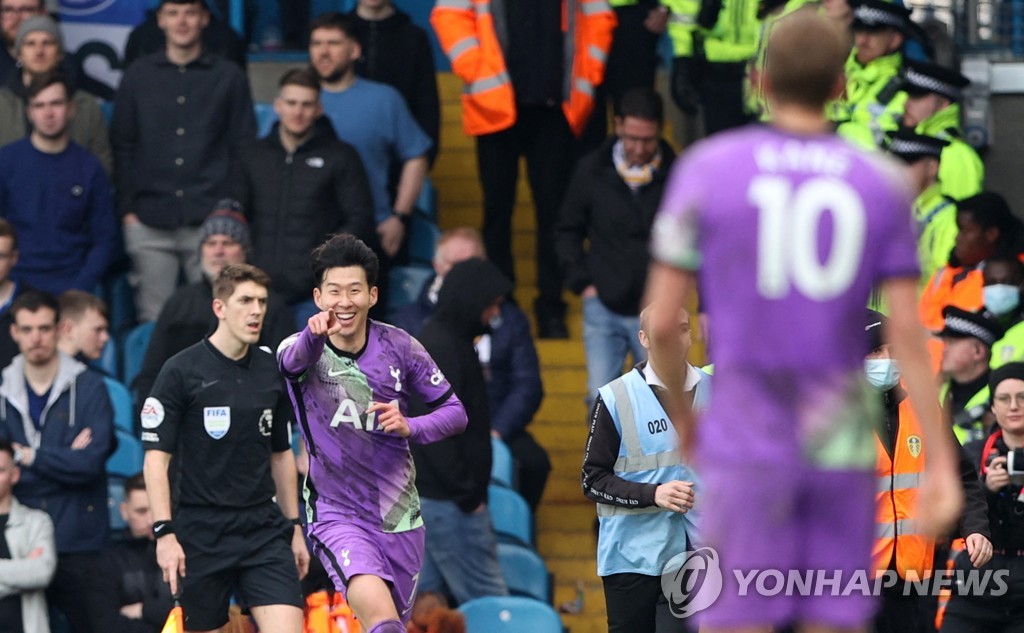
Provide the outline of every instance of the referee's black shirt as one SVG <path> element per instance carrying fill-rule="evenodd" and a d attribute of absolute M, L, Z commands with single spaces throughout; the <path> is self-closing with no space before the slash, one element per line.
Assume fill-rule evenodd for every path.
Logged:
<path fill-rule="evenodd" d="M 252 507 L 270 501 L 276 492 L 270 468 L 270 453 L 290 450 L 289 422 L 293 411 L 273 354 L 251 347 L 245 357 L 235 362 L 222 354 L 205 338 L 170 358 L 160 372 L 141 413 L 143 447 L 174 454 L 177 477 L 177 504 L 234 508 Z"/>

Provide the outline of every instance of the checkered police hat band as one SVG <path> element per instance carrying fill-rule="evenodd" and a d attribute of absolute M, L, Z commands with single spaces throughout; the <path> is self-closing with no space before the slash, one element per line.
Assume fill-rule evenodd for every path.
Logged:
<path fill-rule="evenodd" d="M 896 138 L 892 141 L 889 147 L 891 153 L 899 155 L 908 155 L 919 154 L 938 157 L 941 155 L 941 148 L 935 146 L 924 142 L 913 140 Z"/>
<path fill-rule="evenodd" d="M 911 69 L 907 69 L 905 75 L 906 82 L 916 88 L 946 96 L 954 100 L 959 100 L 962 91 L 957 87 Z"/>
<path fill-rule="evenodd" d="M 868 25 L 888 25 L 896 28 L 900 28 L 904 26 L 904 20 L 900 17 L 892 13 L 877 8 L 865 6 L 858 6 L 854 12 L 854 19 Z"/>
<path fill-rule="evenodd" d="M 946 327 L 950 330 L 968 335 L 977 338 L 988 345 L 992 345 L 995 341 L 995 337 L 993 333 L 982 326 L 963 318 L 955 316 L 947 316 L 945 320 Z"/>

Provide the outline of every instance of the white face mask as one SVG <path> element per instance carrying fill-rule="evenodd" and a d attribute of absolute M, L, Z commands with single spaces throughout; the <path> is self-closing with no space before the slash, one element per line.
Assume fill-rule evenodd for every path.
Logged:
<path fill-rule="evenodd" d="M 891 359 L 867 359 L 864 361 L 866 378 L 871 385 L 879 390 L 886 391 L 894 387 L 899 383 L 900 371 L 897 363 Z"/>
<path fill-rule="evenodd" d="M 990 311 L 997 316 L 1002 316 L 1010 313 L 1018 308 L 1020 303 L 1020 289 L 1016 286 L 1005 284 L 995 284 L 983 287 L 984 306 Z"/>

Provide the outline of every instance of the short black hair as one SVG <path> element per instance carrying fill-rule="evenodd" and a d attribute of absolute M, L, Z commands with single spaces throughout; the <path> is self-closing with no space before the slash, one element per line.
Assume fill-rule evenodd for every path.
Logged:
<path fill-rule="evenodd" d="M 352 39 L 357 40 L 358 38 L 354 19 L 348 15 L 338 12 L 326 12 L 316 17 L 310 24 L 309 31 L 310 36 L 315 30 L 322 29 L 330 29 L 339 30 Z"/>
<path fill-rule="evenodd" d="M 1019 278 L 1024 279 L 1024 264 L 1016 254 L 1008 253 L 998 253 L 985 260 L 986 266 L 996 263 L 1004 264 L 1008 266 Z"/>
<path fill-rule="evenodd" d="M 53 72 L 45 73 L 32 77 L 29 84 L 26 89 L 25 98 L 25 103 L 28 103 L 46 89 L 54 85 L 63 85 L 66 97 L 69 101 L 71 96 L 71 91 L 69 83 L 64 74 L 58 71 Z"/>
<path fill-rule="evenodd" d="M 956 202 L 957 212 L 970 214 L 973 221 L 984 229 L 997 228 L 999 232 L 999 239 L 996 245 L 995 254 L 1014 254 L 1019 252 L 1022 238 L 1024 238 L 1024 225 L 1013 213 L 1004 197 L 993 191 L 985 191 Z"/>
<path fill-rule="evenodd" d="M 136 491 L 146 492 L 146 487 L 143 473 L 139 473 L 128 478 L 124 482 L 123 487 L 125 499 L 129 497 L 131 492 Z"/>
<path fill-rule="evenodd" d="M 209 9 L 206 4 L 204 0 L 160 0 L 158 9 L 162 7 L 167 4 L 198 4 L 204 9 L 208 11 Z"/>
<path fill-rule="evenodd" d="M 312 269 L 317 288 L 323 283 L 326 273 L 329 269 L 356 266 L 361 267 L 365 272 L 368 284 L 371 288 L 376 285 L 379 272 L 379 261 L 377 255 L 361 240 L 350 234 L 344 233 L 331 236 L 328 240 L 313 250 L 311 254 Z"/>
<path fill-rule="evenodd" d="M 5 237 L 11 238 L 12 242 L 12 246 L 14 250 L 18 250 L 18 241 L 16 231 L 11 223 L 4 219 L 0 218 L 0 238 Z"/>
<path fill-rule="evenodd" d="M 314 90 L 319 94 L 321 90 L 321 86 L 317 76 L 310 68 L 296 68 L 288 71 L 283 74 L 278 84 L 279 90 L 289 85 L 294 85 Z"/>
<path fill-rule="evenodd" d="M 663 124 L 663 102 L 661 96 L 655 91 L 649 88 L 635 88 L 626 92 L 620 100 L 618 106 L 617 116 L 624 118 L 631 117 L 643 120 L 656 122 L 659 126 Z"/>
<path fill-rule="evenodd" d="M 10 312 L 12 319 L 16 321 L 18 312 L 24 310 L 34 313 L 44 308 L 52 310 L 55 314 L 55 323 L 59 321 L 60 317 L 60 308 L 58 300 L 52 294 L 36 290 L 29 290 L 18 297 L 11 305 Z"/>
<path fill-rule="evenodd" d="M 14 449 L 12 443 L 9 441 L 4 439 L 0 439 L 0 453 L 8 453 L 11 457 L 13 461 L 14 455 Z"/>

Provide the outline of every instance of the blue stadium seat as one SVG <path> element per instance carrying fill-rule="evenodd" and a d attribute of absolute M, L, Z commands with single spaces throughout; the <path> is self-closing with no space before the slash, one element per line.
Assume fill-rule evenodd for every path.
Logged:
<path fill-rule="evenodd" d="M 257 122 L 257 134 L 258 138 L 263 138 L 269 134 L 274 124 L 278 119 L 272 103 L 257 102 L 254 105 L 255 114 Z"/>
<path fill-rule="evenodd" d="M 140 370 L 154 326 L 153 321 L 136 327 L 129 332 L 125 340 L 123 365 L 124 369 L 124 384 L 131 385 Z"/>
<path fill-rule="evenodd" d="M 132 396 L 128 388 L 119 382 L 108 377 L 104 377 L 104 379 L 114 412 L 114 422 L 115 428 L 128 434 L 135 437 L 135 427 Z"/>
<path fill-rule="evenodd" d="M 118 444 L 116 451 L 108 458 L 106 469 L 108 474 L 126 478 L 133 476 L 142 471 L 144 452 L 141 441 L 131 434 L 116 428 L 115 433 Z"/>
<path fill-rule="evenodd" d="M 407 266 L 405 267 L 393 267 L 389 274 L 389 289 L 388 304 L 389 310 L 395 310 L 415 302 L 419 297 L 425 283 L 434 276 L 433 269 L 420 266 Z"/>
<path fill-rule="evenodd" d="M 562 622 L 557 612 L 550 606 L 540 601 L 518 596 L 493 596 L 468 601 L 458 608 L 465 616 L 467 633 L 562 633 Z"/>
<path fill-rule="evenodd" d="M 108 478 L 108 509 L 111 531 L 114 532 L 121 530 L 126 529 L 126 524 L 121 516 L 119 506 L 124 500 L 124 479 L 112 476 Z"/>
<path fill-rule="evenodd" d="M 115 338 L 111 337 L 105 345 L 100 358 L 95 361 L 91 361 L 89 364 L 108 376 L 117 377 L 120 375 L 119 368 L 119 356 L 117 343 Z"/>
<path fill-rule="evenodd" d="M 428 175 L 424 180 L 421 190 L 415 205 L 416 208 L 432 220 L 436 222 L 437 218 L 437 192 Z"/>
<path fill-rule="evenodd" d="M 428 267 L 432 267 L 437 242 L 441 235 L 441 231 L 434 220 L 421 213 L 416 212 L 411 219 L 409 226 L 409 235 L 408 244 L 410 264 Z"/>
<path fill-rule="evenodd" d="M 134 326 L 136 322 L 136 313 L 134 299 L 134 291 L 129 283 L 127 273 L 121 273 L 106 282 L 109 286 L 103 297 L 108 304 L 110 320 L 109 326 L 112 336 L 120 335 L 126 330 Z"/>
<path fill-rule="evenodd" d="M 530 546 L 534 546 L 532 516 L 527 502 L 516 492 L 508 488 L 491 484 L 488 489 L 488 505 L 494 530 L 499 542 L 508 542 Z"/>
<path fill-rule="evenodd" d="M 552 599 L 552 577 L 548 570 L 544 561 L 535 551 L 527 547 L 506 543 L 499 543 L 497 551 L 498 559 L 507 585 L 512 595 L 524 596 L 543 601 L 550 604 Z"/>
<path fill-rule="evenodd" d="M 516 488 L 515 481 L 515 476 L 514 461 L 509 448 L 501 439 L 492 437 L 492 460 L 491 483 L 514 489 Z"/>
<path fill-rule="evenodd" d="M 114 105 L 113 101 L 104 100 L 100 100 L 99 103 L 102 115 L 107 126 L 109 128 L 112 120 Z"/>

